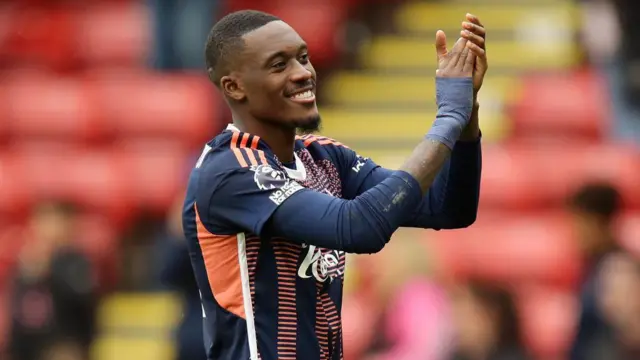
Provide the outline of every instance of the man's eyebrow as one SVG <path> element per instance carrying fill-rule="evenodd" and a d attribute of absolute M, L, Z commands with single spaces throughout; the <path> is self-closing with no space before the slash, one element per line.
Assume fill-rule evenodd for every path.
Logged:
<path fill-rule="evenodd" d="M 281 50 L 272 54 L 265 60 L 264 65 L 265 66 L 269 66 L 271 62 L 275 59 L 279 57 L 286 57 L 290 54 L 286 51 Z M 303 43 L 298 47 L 297 51 L 305 50 L 309 49 L 306 43 Z"/>
<path fill-rule="evenodd" d="M 287 55 L 288 54 L 284 51 L 278 51 L 268 56 L 269 57 L 265 60 L 264 65 L 266 66 L 270 65 L 271 62 L 275 59 L 279 57 L 286 57 Z"/>

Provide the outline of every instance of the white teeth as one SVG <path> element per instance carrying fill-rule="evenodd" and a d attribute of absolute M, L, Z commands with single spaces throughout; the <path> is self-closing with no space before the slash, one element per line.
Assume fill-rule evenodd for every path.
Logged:
<path fill-rule="evenodd" d="M 308 99 L 313 97 L 314 95 L 312 91 L 310 90 L 307 91 L 302 93 L 300 93 L 295 95 L 290 98 L 297 99 Z"/>

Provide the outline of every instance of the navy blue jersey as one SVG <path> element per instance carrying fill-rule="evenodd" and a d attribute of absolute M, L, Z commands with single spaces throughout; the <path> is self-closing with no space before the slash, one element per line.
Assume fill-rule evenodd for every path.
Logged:
<path fill-rule="evenodd" d="M 224 360 L 252 359 L 273 360 L 278 359 L 333 360 L 342 359 L 341 306 L 346 253 L 271 236 L 265 232 L 265 226 L 274 212 L 289 196 L 305 188 L 347 199 L 354 198 L 367 175 L 377 167 L 371 160 L 361 157 L 345 146 L 329 138 L 310 135 L 295 139 L 295 164 L 283 165 L 258 136 L 241 132 L 231 126 L 207 144 L 190 177 L 184 208 L 183 225 L 202 299 L 205 328 L 205 343 L 209 359 Z"/>

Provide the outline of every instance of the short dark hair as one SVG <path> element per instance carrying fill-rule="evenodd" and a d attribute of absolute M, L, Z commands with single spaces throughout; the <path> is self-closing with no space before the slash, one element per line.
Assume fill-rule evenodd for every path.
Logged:
<path fill-rule="evenodd" d="M 610 184 L 602 182 L 593 182 L 585 185 L 576 190 L 569 199 L 569 207 L 574 210 L 599 216 L 605 219 L 612 219 L 620 210 L 622 201 L 621 196 L 616 188 Z"/>
<path fill-rule="evenodd" d="M 253 10 L 242 10 L 231 13 L 225 16 L 216 23 L 211 30 L 208 37 L 205 50 L 205 58 L 209 77 L 216 86 L 220 86 L 220 80 L 228 70 L 229 62 L 230 58 L 241 51 L 244 45 L 242 37 L 246 34 L 271 22 L 281 20 L 273 15 L 259 11 Z"/>

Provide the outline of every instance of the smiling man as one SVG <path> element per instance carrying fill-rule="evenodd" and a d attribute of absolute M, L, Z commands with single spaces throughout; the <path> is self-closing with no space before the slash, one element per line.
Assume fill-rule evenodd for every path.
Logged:
<path fill-rule="evenodd" d="M 230 360 L 321 360 L 342 360 L 341 304 L 346 253 L 373 253 L 381 250 L 400 226 L 442 229 L 464 228 L 474 222 L 478 206 L 481 159 L 476 97 L 487 69 L 484 47 L 484 29 L 476 17 L 468 14 L 461 36 L 451 51 L 447 51 L 445 35 L 441 31 L 436 34 L 436 50 L 439 60 L 436 82 L 439 111 L 432 127 L 398 171 L 382 168 L 333 139 L 311 135 L 297 137 L 296 133 L 312 133 L 320 126 L 320 117 L 315 101 L 316 75 L 305 43 L 295 30 L 275 16 L 255 11 L 241 11 L 226 16 L 213 27 L 205 50 L 209 76 L 222 93 L 233 115 L 233 124 L 207 144 L 191 175 L 183 210 L 183 225 L 202 298 L 206 348 L 209 359 Z"/>

